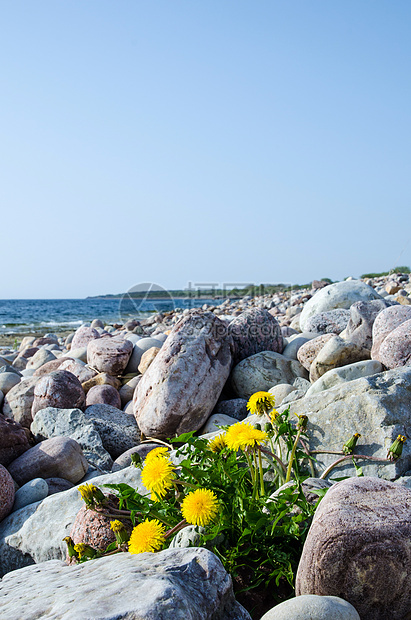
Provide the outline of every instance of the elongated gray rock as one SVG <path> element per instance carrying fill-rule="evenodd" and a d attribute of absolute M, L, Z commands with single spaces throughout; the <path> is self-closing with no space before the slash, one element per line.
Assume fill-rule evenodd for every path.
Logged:
<path fill-rule="evenodd" d="M 411 437 L 411 419 L 410 415 L 411 389 L 411 367 L 404 367 L 347 382 L 308 397 L 293 402 L 292 411 L 299 415 L 303 414 L 308 416 L 308 427 L 309 449 L 314 450 L 328 450 L 341 451 L 344 443 L 356 432 L 361 434 L 355 453 L 386 459 L 388 449 L 399 434 Z M 357 461 L 366 476 L 377 476 L 391 480 L 398 478 L 411 468 L 411 441 L 407 441 L 404 445 L 401 458 L 394 462 L 376 462 L 371 460 Z M 339 457 L 335 455 L 316 454 L 315 468 L 319 474 Z M 356 476 L 356 471 L 351 460 L 346 460 L 329 477 Z M 286 407 L 282 406 L 278 408 L 280 412 Z"/>
<path fill-rule="evenodd" d="M 134 413 L 141 431 L 147 436 L 167 438 L 184 432 L 198 430 L 211 414 L 230 372 L 232 359 L 232 342 L 226 333 L 226 325 L 211 312 L 193 311 L 176 324 L 156 357 L 143 376 L 134 393 Z"/>
<path fill-rule="evenodd" d="M 307 397 L 325 390 L 335 387 L 339 385 L 359 378 L 373 375 L 382 372 L 383 370 L 381 363 L 375 360 L 365 360 L 330 370 L 324 374 L 310 386 L 305 395 Z"/>
<path fill-rule="evenodd" d="M 353 280 L 349 281 L 344 281 L 332 284 L 318 291 L 305 305 L 300 316 L 300 329 L 303 331 L 309 331 L 309 319 L 313 316 L 320 313 L 339 308 L 349 309 L 352 304 L 358 301 L 369 301 L 375 299 L 381 299 L 381 297 L 373 288 L 358 280 Z"/>
<path fill-rule="evenodd" d="M 352 604 L 360 615 L 361 620 L 385 620 L 409 618 L 411 583 L 411 522 L 410 517 L 411 491 L 391 482 L 370 477 L 347 479 L 334 485 L 327 493 L 317 509 L 303 549 L 296 580 L 296 595 L 312 594 L 340 597 Z"/>
<path fill-rule="evenodd" d="M 238 397 L 248 400 L 253 393 L 260 391 L 267 391 L 276 385 L 285 383 L 292 384 L 296 377 L 307 378 L 307 372 L 298 361 L 287 358 L 280 354 L 270 351 L 266 351 L 256 354 L 238 363 L 233 370 L 231 377 L 231 382 L 234 390 Z"/>
<path fill-rule="evenodd" d="M 251 620 L 251 616 L 234 598 L 231 578 L 215 555 L 203 547 L 187 549 L 170 549 L 157 553 L 132 554 L 124 553 L 91 561 L 75 566 L 68 566 L 56 559 L 33 567 L 27 567 L 6 576 L 0 584 L 0 598 L 2 620 L 14 620 L 21 618 L 32 620 L 39 618 L 58 620 L 89 620 L 94 617 L 103 620 L 147 620 L 172 618 L 176 620 Z"/>

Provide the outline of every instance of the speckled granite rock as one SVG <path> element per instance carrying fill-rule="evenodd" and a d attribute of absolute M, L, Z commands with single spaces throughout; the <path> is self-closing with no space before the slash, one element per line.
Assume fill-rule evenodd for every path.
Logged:
<path fill-rule="evenodd" d="M 85 395 L 79 380 L 69 372 L 62 370 L 57 370 L 39 379 L 34 388 L 34 398 L 32 408 L 32 414 L 33 418 L 38 411 L 47 407 L 52 407 L 64 409 L 75 408 L 83 409 L 85 406 Z"/>
<path fill-rule="evenodd" d="M 16 422 L 0 414 L 0 464 L 7 466 L 14 460 L 30 448 L 27 434 L 24 428 Z"/>
<path fill-rule="evenodd" d="M 411 504 L 411 491 L 393 483 L 376 478 L 364 477 L 345 480 L 334 485 L 327 493 L 316 512 L 304 546 L 296 578 L 296 595 L 315 594 L 326 596 L 338 596 L 351 603 L 358 612 L 362 620 L 380 620 L 405 619 L 409 617 L 411 584 L 411 522 L 410 518 Z"/>
<path fill-rule="evenodd" d="M 0 584 L 0 600 L 2 607 L 2 620 L 14 620 L 21 618 L 32 620 L 39 618 L 58 620 L 73 618 L 77 620 L 89 620 L 94 617 L 103 620 L 152 620 L 161 618 L 179 620 L 251 620 L 251 616 L 234 598 L 231 579 L 216 556 L 205 548 L 170 549 L 157 553 L 147 553 L 134 555 L 123 553 L 90 561 L 76 566 L 67 566 L 56 559 L 36 566 L 23 568 L 6 576 Z"/>
<path fill-rule="evenodd" d="M 378 356 L 380 362 L 389 369 L 411 365 L 411 319 L 401 324 L 393 331 L 388 334 L 380 346 Z"/>
<path fill-rule="evenodd" d="M 374 322 L 372 332 L 372 341 L 371 358 L 379 360 L 379 353 L 380 347 L 386 337 L 403 323 L 411 319 L 411 307 L 403 306 L 392 306 L 381 311 L 377 316 Z"/>
<path fill-rule="evenodd" d="M 3 413 L 5 416 L 13 419 L 24 427 L 29 428 L 33 418 L 31 411 L 34 398 L 34 389 L 39 379 L 38 377 L 29 377 L 31 378 L 26 378 L 9 391 L 5 398 L 3 405 Z"/>
<path fill-rule="evenodd" d="M 133 344 L 128 340 L 124 340 L 117 337 L 106 337 L 90 341 L 87 347 L 87 361 L 90 366 L 101 372 L 105 372 L 114 376 L 120 375 L 125 369 L 127 365 L 133 350 Z"/>
<path fill-rule="evenodd" d="M 110 543 L 115 541 L 115 536 L 109 525 L 115 518 L 105 516 L 94 510 L 89 509 L 84 505 L 78 513 L 76 517 L 70 532 L 70 536 L 75 544 L 84 543 L 98 550 L 104 551 Z M 106 506 L 106 509 L 109 513 L 109 506 Z"/>
<path fill-rule="evenodd" d="M 11 512 L 13 505 L 15 497 L 15 487 L 13 479 L 7 469 L 2 465 L 0 465 L 0 522 Z"/>
<path fill-rule="evenodd" d="M 141 437 L 140 430 L 134 417 L 127 414 L 116 408 L 106 404 L 96 404 L 87 407 L 85 411 L 86 418 L 91 421 L 98 432 L 101 438 L 104 447 L 114 460 L 127 450 L 139 444 Z"/>
<path fill-rule="evenodd" d="M 234 342 L 233 363 L 236 364 L 246 358 L 263 351 L 270 351 L 282 353 L 283 347 L 283 338 L 280 326 L 277 320 L 265 308 L 250 308 L 243 312 L 229 324 L 228 331 Z"/>
<path fill-rule="evenodd" d="M 305 327 L 307 332 L 322 334 L 328 333 L 339 334 L 347 327 L 350 317 L 350 310 L 342 308 L 332 310 L 313 315 L 306 322 Z"/>
<path fill-rule="evenodd" d="M 121 409 L 121 399 L 119 393 L 113 386 L 109 385 L 102 385 L 100 386 L 95 386 L 90 389 L 87 394 L 86 401 L 86 407 L 96 404 L 104 404 L 109 405 L 118 409 Z"/>
<path fill-rule="evenodd" d="M 311 364 L 325 345 L 335 334 L 324 334 L 308 341 L 300 346 L 297 352 L 297 359 L 308 372 L 309 372 Z"/>
<path fill-rule="evenodd" d="M 71 342 L 71 349 L 77 349 L 87 347 L 89 342 L 100 337 L 99 332 L 93 327 L 84 326 L 80 326 L 76 331 Z"/>

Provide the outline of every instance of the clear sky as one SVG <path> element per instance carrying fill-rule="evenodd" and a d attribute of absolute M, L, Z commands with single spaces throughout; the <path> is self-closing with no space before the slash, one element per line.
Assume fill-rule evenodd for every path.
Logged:
<path fill-rule="evenodd" d="M 124 291 L 141 282 L 154 282 L 166 288 L 183 288 L 192 283 L 244 283 L 307 282 L 324 276 L 334 279 L 411 264 L 411 36 L 411 2 L 407 0 L 143 0 L 0 0 L 0 104 L 1 298 L 65 298 Z"/>

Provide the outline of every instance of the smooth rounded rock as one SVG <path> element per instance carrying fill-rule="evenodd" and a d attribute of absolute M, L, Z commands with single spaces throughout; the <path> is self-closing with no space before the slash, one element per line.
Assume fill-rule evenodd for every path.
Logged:
<path fill-rule="evenodd" d="M 30 445 L 28 439 L 28 434 L 22 426 L 13 420 L 5 417 L 4 415 L 0 414 L 0 464 L 7 466 L 14 460 L 30 448 Z"/>
<path fill-rule="evenodd" d="M 288 384 L 279 384 L 267 390 L 275 397 L 275 406 L 279 406 L 286 397 L 297 389 L 295 386 Z"/>
<path fill-rule="evenodd" d="M 59 369 L 62 364 L 70 359 L 66 357 L 60 357 L 60 358 L 52 360 L 43 364 L 40 368 L 36 369 L 33 376 L 40 377 L 55 371 Z"/>
<path fill-rule="evenodd" d="M 81 384 L 93 378 L 97 374 L 95 370 L 91 369 L 79 360 L 65 359 L 58 369 L 65 370 L 77 377 Z"/>
<path fill-rule="evenodd" d="M 364 360 L 338 368 L 333 369 L 328 371 L 312 384 L 305 394 L 308 397 L 312 395 L 350 381 L 363 377 L 371 376 L 378 373 L 382 372 L 383 368 L 381 363 L 375 360 Z"/>
<path fill-rule="evenodd" d="M 33 419 L 38 410 L 50 407 L 65 409 L 76 408 L 84 409 L 85 405 L 85 395 L 79 380 L 72 373 L 62 370 L 57 370 L 39 379 L 34 389 L 34 398 L 32 408 L 32 413 Z"/>
<path fill-rule="evenodd" d="M 224 400 L 218 402 L 215 407 L 212 414 L 224 414 L 231 417 L 236 419 L 237 421 L 241 421 L 246 418 L 248 414 L 247 405 L 247 400 L 239 398 L 234 399 Z"/>
<path fill-rule="evenodd" d="M 379 349 L 378 357 L 380 362 L 389 369 L 411 365 L 411 318 L 397 327 L 394 331 L 389 333 L 383 341 Z"/>
<path fill-rule="evenodd" d="M 210 416 L 200 431 L 201 435 L 214 432 L 222 429 L 218 427 L 229 425 L 232 425 L 238 422 L 238 420 L 225 414 L 218 413 Z"/>
<path fill-rule="evenodd" d="M 27 370 L 31 369 L 36 370 L 48 362 L 53 361 L 51 360 L 56 360 L 56 356 L 51 352 L 44 349 L 39 349 L 28 361 L 26 367 Z"/>
<path fill-rule="evenodd" d="M 34 398 L 34 390 L 35 386 L 40 379 L 36 377 L 23 378 L 24 379 L 8 392 L 5 398 L 3 406 L 3 412 L 5 416 L 11 418 L 23 426 L 29 428 L 33 418 L 32 417 L 31 410 Z"/>
<path fill-rule="evenodd" d="M 127 403 L 133 399 L 134 392 L 138 384 L 141 379 L 141 376 L 136 376 L 128 381 L 120 388 L 119 392 L 121 400 L 121 404 L 123 409 Z"/>
<path fill-rule="evenodd" d="M 262 616 L 260 620 L 361 620 L 359 615 L 355 608 L 349 603 L 339 597 L 331 596 L 322 596 L 307 594 L 290 599 L 277 605 Z"/>
<path fill-rule="evenodd" d="M 383 299 L 379 300 L 374 300 L 366 302 L 360 301 L 353 304 L 350 308 L 350 318 L 346 328 L 340 335 L 346 340 L 364 348 L 372 349 L 372 330 L 374 322 L 378 314 L 386 308 L 392 305 L 391 303 Z"/>
<path fill-rule="evenodd" d="M 78 359 L 83 362 L 87 364 L 87 347 L 85 347 L 75 348 L 71 347 L 69 353 L 70 358 L 74 359 Z"/>
<path fill-rule="evenodd" d="M 379 360 L 379 350 L 385 338 L 403 323 L 411 319 L 411 307 L 403 306 L 391 306 L 381 311 L 375 319 L 372 330 L 372 341 L 371 358 Z"/>
<path fill-rule="evenodd" d="M 15 487 L 14 482 L 12 477 L 6 468 L 2 465 L 0 465 L 0 522 L 11 513 L 13 505 L 15 496 Z"/>
<path fill-rule="evenodd" d="M 87 361 L 90 366 L 101 372 L 105 372 L 111 375 L 116 376 L 122 374 L 125 370 L 133 350 L 133 345 L 130 341 L 114 337 L 110 338 L 106 337 L 90 341 L 87 348 Z"/>
<path fill-rule="evenodd" d="M 300 346 L 297 351 L 297 359 L 308 372 L 309 372 L 311 364 L 325 345 L 335 334 L 324 334 L 316 337 L 307 341 Z"/>
<path fill-rule="evenodd" d="M 265 308 L 251 308 L 246 310 L 242 313 L 229 324 L 228 332 L 231 336 L 234 344 L 233 357 L 233 363 L 236 364 L 245 359 L 257 353 L 264 351 L 272 351 L 278 353 L 282 353 L 283 347 L 283 338 L 280 325 L 276 319 Z"/>
<path fill-rule="evenodd" d="M 74 484 L 65 479 L 56 477 L 46 478 L 45 480 L 48 486 L 48 496 L 73 488 Z"/>
<path fill-rule="evenodd" d="M 87 394 L 86 401 L 86 407 L 96 404 L 103 404 L 110 405 L 118 409 L 121 409 L 121 400 L 119 392 L 112 386 L 108 385 L 102 385 L 100 386 L 95 386 L 90 389 Z"/>
<path fill-rule="evenodd" d="M 336 309 L 320 313 L 312 316 L 307 320 L 306 325 L 307 331 L 319 334 L 331 333 L 339 335 L 347 326 L 350 318 L 350 310 L 342 308 Z"/>
<path fill-rule="evenodd" d="M 318 333 L 305 332 L 303 333 L 297 333 L 289 337 L 286 345 L 283 350 L 282 355 L 287 358 L 296 360 L 298 359 L 297 355 L 300 348 L 305 344 L 311 340 L 318 338 Z"/>
<path fill-rule="evenodd" d="M 138 369 L 141 374 L 144 374 L 150 365 L 154 360 L 160 349 L 159 347 L 151 347 L 151 348 L 144 352 L 141 358 L 140 365 L 139 363 Z"/>
<path fill-rule="evenodd" d="M 4 372 L 0 374 L 0 388 L 1 392 L 5 395 L 16 385 L 20 383 L 21 377 L 13 372 Z"/>
<path fill-rule="evenodd" d="M 13 507 L 13 511 L 15 511 L 26 506 L 42 500 L 48 496 L 49 489 L 46 481 L 42 478 L 35 478 L 26 483 L 17 490 L 15 494 L 15 499 Z"/>
<path fill-rule="evenodd" d="M 162 342 L 159 340 L 149 337 L 151 338 L 139 338 L 139 340 L 135 342 L 131 355 L 124 373 L 135 373 L 139 372 L 138 368 L 144 353 L 153 347 L 160 348 L 162 347 Z M 127 340 L 130 340 L 130 336 L 128 336 Z"/>
<path fill-rule="evenodd" d="M 320 378 L 324 374 L 328 371 L 334 368 L 343 366 L 360 361 L 366 360 L 370 358 L 370 350 L 359 347 L 353 343 L 346 342 L 338 336 L 333 336 L 322 348 L 310 366 L 310 381 L 313 382 Z"/>
<path fill-rule="evenodd" d="M 75 350 L 76 349 L 87 347 L 92 340 L 99 339 L 100 335 L 97 330 L 93 327 L 85 326 L 83 325 L 78 328 L 75 333 L 71 342 L 71 349 Z"/>

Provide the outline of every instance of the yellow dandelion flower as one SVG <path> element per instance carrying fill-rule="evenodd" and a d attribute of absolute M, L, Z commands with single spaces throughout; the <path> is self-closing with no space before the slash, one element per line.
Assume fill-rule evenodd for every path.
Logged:
<path fill-rule="evenodd" d="M 189 524 L 204 526 L 214 519 L 218 512 L 218 506 L 217 497 L 213 491 L 205 489 L 197 489 L 194 491 L 189 493 L 184 499 L 181 505 L 181 511 L 183 516 Z"/>
<path fill-rule="evenodd" d="M 128 550 L 132 554 L 136 554 L 146 552 L 153 552 L 161 549 L 165 541 L 164 532 L 165 534 L 165 526 L 160 523 L 156 518 L 152 520 L 146 520 L 135 527 L 132 532 L 130 537 Z"/>
<path fill-rule="evenodd" d="M 158 500 L 164 497 L 169 489 L 172 487 L 172 482 L 174 478 L 174 467 L 170 460 L 163 456 L 158 456 L 157 458 L 153 458 L 147 462 L 146 461 L 142 471 L 141 478 L 144 485 L 152 493 L 151 498 L 154 500 Z"/>
<path fill-rule="evenodd" d="M 275 408 L 271 410 L 269 414 L 271 423 L 274 424 L 279 414 L 277 410 Z"/>
<path fill-rule="evenodd" d="M 101 490 L 97 487 L 91 483 L 87 483 L 78 487 L 81 497 L 88 507 L 91 507 L 102 502 L 105 498 L 105 497 Z"/>
<path fill-rule="evenodd" d="M 247 409 L 250 413 L 260 415 L 267 413 L 274 408 L 275 404 L 275 398 L 270 392 L 259 391 L 252 395 L 248 401 L 247 405 Z"/>
<path fill-rule="evenodd" d="M 221 434 L 208 441 L 208 449 L 215 453 L 219 452 L 226 447 L 225 434 Z"/>
<path fill-rule="evenodd" d="M 159 447 L 150 451 L 145 458 L 145 463 L 149 462 L 154 458 L 162 457 L 166 457 L 167 456 L 169 451 L 167 447 Z"/>
<path fill-rule="evenodd" d="M 113 532 L 119 532 L 123 530 L 124 528 L 124 526 L 122 522 L 118 520 L 115 520 L 110 522 L 110 527 Z"/>
<path fill-rule="evenodd" d="M 244 450 L 248 447 L 254 447 L 261 444 L 264 441 L 268 439 L 267 433 L 254 428 L 251 424 L 239 422 L 228 428 L 225 437 L 225 439 L 228 449 L 236 451 L 240 449 Z"/>

